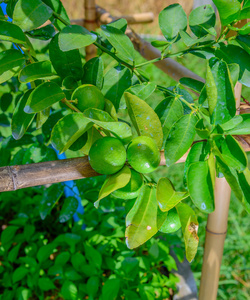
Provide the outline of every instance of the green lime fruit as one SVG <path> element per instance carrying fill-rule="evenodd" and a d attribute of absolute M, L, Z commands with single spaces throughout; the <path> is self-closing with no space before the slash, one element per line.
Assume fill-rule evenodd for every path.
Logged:
<path fill-rule="evenodd" d="M 105 100 L 103 95 L 99 89 L 95 86 L 90 84 L 86 84 L 79 86 L 73 93 L 71 99 L 73 100 L 77 99 L 79 101 L 76 105 L 77 108 L 82 112 L 88 108 L 96 108 L 102 110 L 104 109 L 105 104 Z"/>
<path fill-rule="evenodd" d="M 112 194 L 114 197 L 127 200 L 136 198 L 138 196 L 143 183 L 143 179 L 141 174 L 132 169 L 131 170 L 131 178 L 128 184 L 124 187 L 113 192 Z"/>
<path fill-rule="evenodd" d="M 121 141 L 116 138 L 112 137 L 105 137 L 97 140 L 91 147 L 89 153 L 89 162 L 92 168 L 98 173 L 108 175 L 113 174 L 119 171 L 124 165 L 126 161 L 126 151 Z"/>
<path fill-rule="evenodd" d="M 151 138 L 146 136 L 141 136 L 134 138 L 129 144 L 127 150 L 127 158 L 129 163 L 132 167 L 132 168 L 141 173 L 149 173 L 154 171 L 159 166 L 160 160 L 160 153 L 157 146 L 156 142 Z"/>
<path fill-rule="evenodd" d="M 176 208 L 172 208 L 168 213 L 167 217 L 165 221 L 162 226 L 161 225 L 160 231 L 164 233 L 171 233 L 175 232 L 180 229 L 181 225 L 180 219 L 178 214 Z"/>

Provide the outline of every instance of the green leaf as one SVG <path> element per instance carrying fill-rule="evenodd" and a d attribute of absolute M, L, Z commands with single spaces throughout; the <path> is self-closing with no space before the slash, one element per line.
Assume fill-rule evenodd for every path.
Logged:
<path fill-rule="evenodd" d="M 177 212 L 176 208 L 172 208 L 168 213 L 166 219 L 163 224 L 159 230 L 160 232 L 167 233 L 171 233 L 175 232 L 181 228 L 181 225 L 180 218 Z"/>
<path fill-rule="evenodd" d="M 58 39 L 59 35 L 59 32 L 51 41 L 49 45 L 49 54 L 51 62 L 58 75 L 64 78 L 68 76 L 72 76 L 73 77 L 77 80 L 81 79 L 83 74 L 81 58 L 79 50 L 74 50 L 63 52 L 59 47 Z"/>
<path fill-rule="evenodd" d="M 14 49 L 10 49 L 5 51 L 0 52 L 0 73 L 1 75 L 7 71 L 16 71 L 12 69 L 14 69 L 23 65 L 25 61 L 25 59 L 23 55 L 20 51 Z"/>
<path fill-rule="evenodd" d="M 84 66 L 84 75 L 82 81 L 83 83 L 95 85 L 97 87 L 101 90 L 102 89 L 104 72 L 104 65 L 101 56 L 99 57 L 95 57 L 86 62 Z"/>
<path fill-rule="evenodd" d="M 35 39 L 44 40 L 46 41 L 52 39 L 55 35 L 56 33 L 53 25 L 51 24 L 50 24 L 43 27 L 33 30 L 30 31 L 26 33 L 28 36 Z"/>
<path fill-rule="evenodd" d="M 102 291 L 102 300 L 115 300 L 117 299 L 121 283 L 121 280 L 119 279 L 113 278 L 109 278 L 104 284 Z"/>
<path fill-rule="evenodd" d="M 146 185 L 141 188 L 140 193 L 134 205 L 126 217 L 126 230 L 125 234 L 126 238 L 126 243 L 129 249 L 135 248 L 141 245 L 157 233 L 158 229 L 157 222 L 157 208 L 156 189 L 147 185 Z"/>
<path fill-rule="evenodd" d="M 210 135 L 210 130 L 206 127 L 204 123 L 204 119 L 201 119 L 197 122 L 196 127 L 196 131 L 199 136 L 203 139 L 207 139 Z"/>
<path fill-rule="evenodd" d="M 44 110 L 37 113 L 36 120 L 36 129 L 40 129 L 45 122 L 46 122 L 50 115 L 50 109 L 51 111 L 50 107 L 49 107 Z"/>
<path fill-rule="evenodd" d="M 244 36 L 242 35 L 238 35 L 236 38 L 236 40 L 245 51 L 249 54 L 250 54 L 250 36 L 248 35 Z"/>
<path fill-rule="evenodd" d="M 77 25 L 68 25 L 67 27 L 63 28 L 61 32 L 59 34 L 59 46 L 62 51 L 68 51 L 85 47 L 92 44 L 96 41 L 97 37 L 95 34 L 91 33 L 85 28 L 81 26 Z"/>
<path fill-rule="evenodd" d="M 146 136 L 150 137 L 155 140 L 159 149 L 161 149 L 163 141 L 163 133 L 160 120 L 157 115 L 154 111 L 147 103 L 136 96 L 129 93 L 125 92 L 124 96 L 126 101 L 128 112 L 131 120 L 139 136 Z"/>
<path fill-rule="evenodd" d="M 35 113 L 43 110 L 51 106 L 55 103 L 65 98 L 65 94 L 57 84 L 53 82 L 45 82 L 34 89 L 30 95 L 27 102 L 25 107 L 24 110 L 26 113 Z"/>
<path fill-rule="evenodd" d="M 59 151 L 59 153 L 63 153 L 64 152 L 82 135 L 88 130 L 92 127 L 93 123 L 92 121 L 79 113 L 73 113 L 67 115 L 58 121 L 54 127 L 51 134 L 51 138 L 50 141 L 53 147 Z"/>
<path fill-rule="evenodd" d="M 245 152 L 242 148 L 240 144 L 230 135 L 227 135 L 221 145 L 221 150 L 222 156 L 227 165 L 235 169 L 240 172 L 244 171 L 247 167 L 247 157 Z"/>
<path fill-rule="evenodd" d="M 131 172 L 129 167 L 128 166 L 124 166 L 120 171 L 115 174 L 108 176 L 104 182 L 98 196 L 98 200 L 94 203 L 94 205 L 97 209 L 99 206 L 100 200 L 106 197 L 112 193 L 113 192 L 125 186 L 129 183 L 131 176 Z"/>
<path fill-rule="evenodd" d="M 51 17 L 53 12 L 51 8 L 46 5 L 40 0 L 19 0 L 16 4 L 14 9 L 13 16 L 13 20 L 14 24 L 18 25 L 25 31 L 29 31 L 41 26 L 42 25 Z"/>
<path fill-rule="evenodd" d="M 1 236 L 1 245 L 4 246 L 4 245 L 9 243 L 12 242 L 13 238 L 14 238 L 15 234 L 19 227 L 15 226 L 8 226 L 7 228 L 2 231 Z"/>
<path fill-rule="evenodd" d="M 245 169 L 244 172 L 237 172 L 237 175 L 240 187 L 241 187 L 242 192 L 244 196 L 244 199 L 243 204 L 247 202 L 249 206 L 250 204 L 250 197 L 249 199 L 250 191 L 250 171 L 249 169 Z"/>
<path fill-rule="evenodd" d="M 214 193 L 213 184 L 207 161 L 201 161 L 190 164 L 187 173 L 187 184 L 191 199 L 198 209 L 205 213 L 210 213 L 214 211 Z"/>
<path fill-rule="evenodd" d="M 186 87 L 187 87 L 192 90 L 196 92 L 201 93 L 202 90 L 205 85 L 203 82 L 190 78 L 186 77 L 184 77 L 180 79 L 179 82 Z"/>
<path fill-rule="evenodd" d="M 24 44 L 26 43 L 25 35 L 24 34 L 20 27 L 19 27 L 16 25 L 9 22 L 4 21 L 0 21 L 0 40 L 7 41 L 9 41 L 13 43 Z"/>
<path fill-rule="evenodd" d="M 112 26 L 106 25 L 102 25 L 101 28 L 103 33 L 112 46 L 115 48 L 115 53 L 117 57 L 128 63 L 132 65 L 135 59 L 135 52 L 134 47 L 128 36 L 125 34 L 120 30 Z"/>
<path fill-rule="evenodd" d="M 160 102 L 156 108 L 155 107 L 155 111 L 159 118 L 162 125 L 163 135 L 163 149 L 165 146 L 165 144 L 172 126 L 177 121 L 183 116 L 184 112 L 183 106 L 181 102 L 178 98 L 179 97 L 172 98 L 174 97 L 167 97 L 167 98 Z"/>
<path fill-rule="evenodd" d="M 189 16 L 189 24 L 190 28 L 195 35 L 199 38 L 209 33 L 215 35 L 216 37 L 216 31 L 214 28 L 216 20 L 216 18 L 214 10 L 211 5 L 204 5 L 196 8 L 197 9 L 192 10 Z"/>
<path fill-rule="evenodd" d="M 12 278 L 13 284 L 14 284 L 19 281 L 23 279 L 27 274 L 29 272 L 28 269 L 27 269 L 24 267 L 21 266 L 16 269 L 15 270 L 12 276 Z"/>
<path fill-rule="evenodd" d="M 195 135 L 195 126 L 197 122 L 197 118 L 192 114 L 188 114 L 190 115 L 185 115 L 178 120 L 178 121 L 174 123 L 172 127 L 165 145 L 165 152 L 164 152 L 166 160 L 166 165 L 169 166 L 173 164 L 177 161 L 186 153 L 188 149 L 191 145 L 194 139 Z"/>
<path fill-rule="evenodd" d="M 77 294 L 78 292 L 77 287 L 72 281 L 68 280 L 66 280 L 63 284 L 61 289 L 61 293 L 64 298 L 64 299 L 71 300 L 76 300 L 77 298 Z"/>
<path fill-rule="evenodd" d="M 229 24 L 236 20 L 239 16 L 241 8 L 241 5 L 239 1 L 237 0 L 233 0 L 229 1 L 225 0 L 213 0 L 213 1 L 217 8 L 218 9 L 222 25 L 224 25 L 224 26 Z"/>
<path fill-rule="evenodd" d="M 18 102 L 13 113 L 11 125 L 12 135 L 16 140 L 20 139 L 25 133 L 31 124 L 35 116 L 35 114 L 28 114 L 24 112 L 24 108 L 30 95 L 32 91 L 31 89 L 24 94 Z"/>
<path fill-rule="evenodd" d="M 102 258 L 101 253 L 94 248 L 87 242 L 84 243 L 85 254 L 85 258 L 98 269 L 101 270 L 102 262 Z"/>
<path fill-rule="evenodd" d="M 7 257 L 8 261 L 11 261 L 9 262 L 14 263 L 17 258 L 20 248 L 22 244 L 20 243 L 18 244 L 11 249 L 11 251 L 9 251 L 8 255 L 8 259 Z"/>
<path fill-rule="evenodd" d="M 53 252 L 54 249 L 56 249 L 56 245 L 51 243 L 46 245 L 45 245 L 39 248 L 39 249 L 36 256 L 40 264 L 46 261 Z"/>
<path fill-rule="evenodd" d="M 65 20 L 69 23 L 70 23 L 70 20 L 64 7 L 61 1 L 57 0 L 42 0 L 45 4 L 49 6 L 52 10 L 58 14 Z M 53 24 L 59 32 L 61 30 L 65 27 L 65 24 L 59 20 L 55 18 L 53 16 L 49 19 L 53 22 Z"/>
<path fill-rule="evenodd" d="M 72 218 L 76 211 L 78 207 L 78 200 L 74 197 L 67 197 L 64 201 L 63 205 L 60 212 L 59 218 L 59 222 L 62 223 L 66 222 Z"/>
<path fill-rule="evenodd" d="M 239 29 L 238 33 L 241 35 L 248 35 L 250 32 L 250 22 L 248 22 L 248 23 L 243 26 L 243 27 Z M 250 9 L 248 9 L 249 11 L 250 12 Z M 250 13 L 248 14 L 250 15 Z"/>
<path fill-rule="evenodd" d="M 31 82 L 38 79 L 51 79 L 55 77 L 57 75 L 53 72 L 51 62 L 49 61 L 41 61 L 39 62 L 33 63 L 28 65 L 20 71 L 19 76 L 19 81 L 25 83 Z"/>
<path fill-rule="evenodd" d="M 167 41 L 172 42 L 175 40 L 181 30 L 186 30 L 187 26 L 187 18 L 186 14 L 181 5 L 176 3 L 169 6 L 160 12 L 159 17 L 159 25 L 162 32 Z"/>
<path fill-rule="evenodd" d="M 47 216 L 52 210 L 55 205 L 61 197 L 63 193 L 63 189 L 61 184 L 53 184 L 53 185 L 46 189 L 41 200 L 39 204 L 39 213 L 42 220 L 44 220 Z"/>
<path fill-rule="evenodd" d="M 52 280 L 46 277 L 44 278 L 39 278 L 38 280 L 38 284 L 39 288 L 43 291 L 47 291 L 56 289 L 56 286 L 53 284 Z"/>
<path fill-rule="evenodd" d="M 86 110 L 85 109 L 84 115 L 88 117 L 90 121 L 109 131 L 110 132 L 118 138 L 122 140 L 124 144 L 126 144 L 131 140 L 132 136 L 132 134 L 130 126 L 123 122 L 115 122 L 115 120 L 106 112 L 100 110 L 98 109 L 90 108 Z"/>
<path fill-rule="evenodd" d="M 240 73 L 239 82 L 248 87 L 250 87 L 250 55 L 245 50 L 238 46 L 229 44 L 230 45 L 225 45 L 223 44 L 216 52 L 216 56 L 223 59 L 229 64 L 235 63 L 239 65 L 240 69 Z"/>
<path fill-rule="evenodd" d="M 234 94 L 234 89 L 230 74 L 228 67 L 225 62 L 219 60 L 215 58 L 211 58 L 209 61 L 207 71 L 206 86 L 209 109 L 212 124 L 219 124 L 224 123 L 234 117 L 236 112 L 236 102 Z"/>
<path fill-rule="evenodd" d="M 250 114 L 243 114 L 239 116 L 237 116 L 238 118 L 236 119 L 236 116 L 232 124 L 228 122 L 222 125 L 223 130 L 225 130 L 227 134 L 236 135 L 249 135 L 250 133 Z M 240 121 L 241 119 L 241 123 Z M 225 126 L 226 124 L 226 128 Z"/>
<path fill-rule="evenodd" d="M 186 257 L 189 262 L 191 262 L 195 256 L 197 251 L 199 240 L 197 233 L 198 233 L 198 222 L 194 211 L 187 204 L 181 203 L 176 206 L 176 207 L 178 214 L 180 218 L 182 230 L 184 237 L 185 247 L 186 253 Z"/>
<path fill-rule="evenodd" d="M 104 94 L 105 98 L 109 99 L 114 105 L 117 111 L 119 108 L 119 106 L 121 98 L 125 90 L 131 86 L 131 75 L 130 70 L 123 66 L 119 65 L 113 68 L 112 68 L 105 74 L 104 78 L 104 82 L 102 90 L 103 95 Z"/>
<path fill-rule="evenodd" d="M 159 207 L 164 212 L 171 210 L 174 207 L 181 201 L 189 196 L 189 194 L 185 192 L 176 192 L 173 185 L 169 179 L 167 178 L 162 178 L 158 181 L 156 195 Z"/>
<path fill-rule="evenodd" d="M 118 20 L 112 21 L 113 22 L 106 24 L 110 27 L 112 27 L 120 30 L 124 33 L 126 32 L 127 26 L 127 20 L 122 18 L 120 19 L 116 19 Z"/>
<path fill-rule="evenodd" d="M 118 119 L 117 115 L 116 110 L 113 104 L 110 100 L 106 99 L 105 100 L 105 106 L 104 110 L 116 121 L 118 121 Z"/>
<path fill-rule="evenodd" d="M 233 86 L 235 86 L 239 78 L 240 68 L 238 64 L 232 63 L 234 64 L 229 64 L 228 66 L 230 73 L 233 84 Z"/>
<path fill-rule="evenodd" d="M 135 85 L 130 87 L 130 88 L 126 91 L 132 94 L 137 96 L 138 97 L 143 100 L 145 100 L 154 92 L 156 88 L 156 84 L 155 84 L 151 82 L 143 82 L 145 83 Z"/>
<path fill-rule="evenodd" d="M 187 181 L 187 172 L 189 167 L 192 163 L 206 160 L 209 153 L 209 146 L 207 142 L 197 142 L 192 146 L 190 151 L 185 162 L 184 173 L 184 177 L 183 179 L 185 185 Z"/>
<path fill-rule="evenodd" d="M 98 291 L 100 285 L 100 281 L 98 277 L 97 276 L 93 276 L 89 278 L 87 282 L 87 286 L 86 286 L 88 295 L 91 299 L 92 296 L 93 300 L 96 295 Z"/>

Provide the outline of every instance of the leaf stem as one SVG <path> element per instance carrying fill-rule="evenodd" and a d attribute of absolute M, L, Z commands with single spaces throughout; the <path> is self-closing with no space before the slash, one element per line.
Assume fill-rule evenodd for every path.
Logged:
<path fill-rule="evenodd" d="M 64 97 L 61 101 L 71 109 L 76 112 L 82 113 L 81 112 L 78 108 L 77 108 L 65 98 Z"/>
<path fill-rule="evenodd" d="M 53 12 L 53 16 L 57 19 L 61 21 L 64 25 L 66 25 L 67 26 L 72 24 L 60 16 L 60 14 L 59 14 L 54 11 Z"/>

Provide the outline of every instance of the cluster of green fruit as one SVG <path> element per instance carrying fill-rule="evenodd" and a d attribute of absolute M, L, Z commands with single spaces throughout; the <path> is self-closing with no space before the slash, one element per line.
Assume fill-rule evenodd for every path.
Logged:
<path fill-rule="evenodd" d="M 112 137 L 105 137 L 98 140 L 91 146 L 89 153 L 89 161 L 92 168 L 97 172 L 101 174 L 110 175 L 115 173 L 122 169 L 127 160 L 128 164 L 132 167 L 131 172 L 131 178 L 129 183 L 125 187 L 114 192 L 112 194 L 116 197 L 124 199 L 131 199 L 138 196 L 140 188 L 144 182 L 140 173 L 148 173 L 154 171 L 159 166 L 160 160 L 160 153 L 156 144 L 152 138 L 145 136 L 138 136 L 129 143 L 126 150 L 120 139 Z"/>

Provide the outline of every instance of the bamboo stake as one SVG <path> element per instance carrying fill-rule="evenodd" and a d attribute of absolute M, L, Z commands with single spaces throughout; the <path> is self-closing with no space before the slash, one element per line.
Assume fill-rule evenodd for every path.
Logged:
<path fill-rule="evenodd" d="M 223 254 L 224 242 L 226 237 L 229 207 L 230 203 L 231 189 L 227 182 L 224 178 L 216 178 L 215 189 L 215 211 L 208 216 L 206 231 L 206 236 L 204 254 L 200 287 L 199 300 L 216 300 L 220 273 L 220 268 Z M 239 83 L 237 83 L 235 89 L 236 101 L 237 113 L 239 113 L 240 102 L 242 85 Z"/>
<path fill-rule="evenodd" d="M 85 0 L 84 5 L 85 10 L 85 14 L 84 27 L 90 31 L 95 31 L 97 27 L 96 18 L 96 9 L 95 0 Z M 86 61 L 87 61 L 96 56 L 96 48 L 93 44 L 86 47 Z"/>

